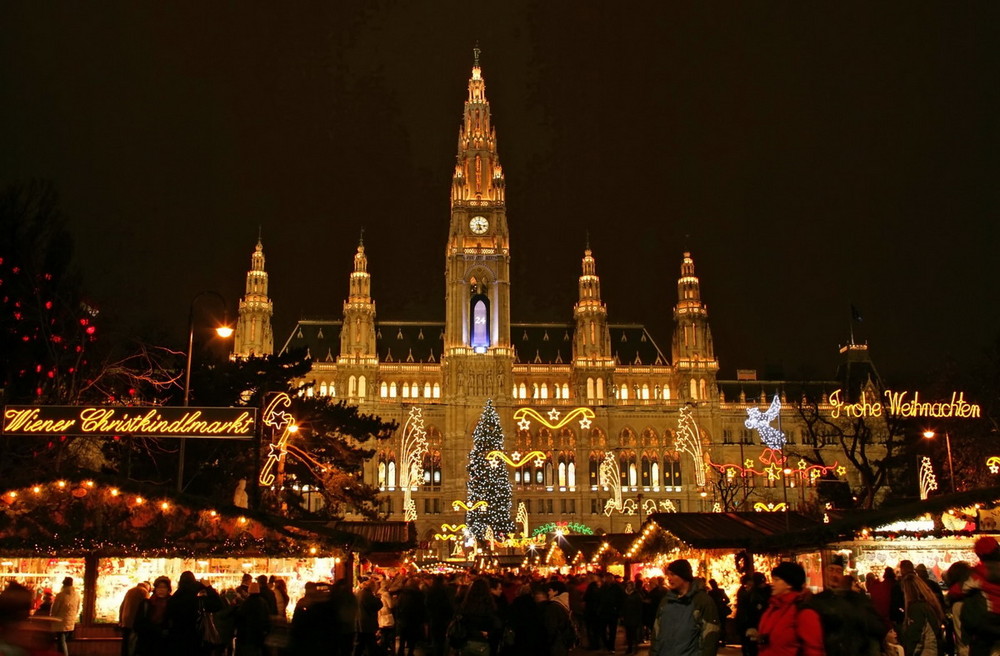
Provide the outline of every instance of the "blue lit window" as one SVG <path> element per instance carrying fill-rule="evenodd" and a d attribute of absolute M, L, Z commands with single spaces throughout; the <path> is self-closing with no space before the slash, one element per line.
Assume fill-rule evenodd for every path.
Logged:
<path fill-rule="evenodd" d="M 471 298 L 471 327 L 470 331 L 471 335 L 470 344 L 475 352 L 484 354 L 490 345 L 489 300 L 485 295 L 477 294 Z"/>

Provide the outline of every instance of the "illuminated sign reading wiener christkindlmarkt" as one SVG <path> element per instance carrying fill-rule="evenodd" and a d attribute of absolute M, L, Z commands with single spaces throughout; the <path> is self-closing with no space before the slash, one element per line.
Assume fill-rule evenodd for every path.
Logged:
<path fill-rule="evenodd" d="M 67 435 L 125 435 L 147 437 L 180 437 L 246 439 L 253 438 L 257 409 L 248 408 L 139 407 L 135 406 L 5 406 L 1 433 L 8 435 L 48 437 Z"/>

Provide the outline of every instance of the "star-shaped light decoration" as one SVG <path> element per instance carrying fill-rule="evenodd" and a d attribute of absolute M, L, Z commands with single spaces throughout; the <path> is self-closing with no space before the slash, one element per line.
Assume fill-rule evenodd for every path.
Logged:
<path fill-rule="evenodd" d="M 536 468 L 541 468 L 544 464 L 545 460 L 541 457 L 539 457 L 535 459 L 535 464 Z"/>
<path fill-rule="evenodd" d="M 285 451 L 279 445 L 273 443 L 268 445 L 269 448 L 268 457 L 273 457 L 277 458 Z"/>
<path fill-rule="evenodd" d="M 550 421 L 555 422 L 559 420 L 561 413 L 557 409 L 553 408 L 547 413 Z"/>
<path fill-rule="evenodd" d="M 495 469 L 499 467 L 500 463 L 499 459 L 494 457 L 494 458 L 489 459 L 490 466 Z"/>
<path fill-rule="evenodd" d="M 528 430 L 530 427 L 530 420 L 526 416 L 522 416 L 518 423 L 519 429 L 524 430 Z"/>
<path fill-rule="evenodd" d="M 772 463 L 765 470 L 768 476 L 768 480 L 774 481 L 778 480 L 783 470 L 776 464 Z"/>
<path fill-rule="evenodd" d="M 844 466 L 838 466 L 836 469 L 837 474 L 841 476 L 845 475 L 846 473 L 846 467 Z"/>
<path fill-rule="evenodd" d="M 519 451 L 515 451 L 510 454 L 512 458 L 515 462 L 519 462 L 521 458 L 521 454 Z"/>
<path fill-rule="evenodd" d="M 591 428 L 592 420 L 585 416 L 579 420 L 579 424 L 581 429 L 587 429 Z"/>
<path fill-rule="evenodd" d="M 754 465 L 755 464 L 753 459 L 749 458 L 748 458 L 744 461 L 744 465 L 746 469 L 752 469 Z"/>
<path fill-rule="evenodd" d="M 988 458 L 986 463 L 989 469 L 990 473 L 995 474 L 1000 473 L 1000 457 L 996 456 L 992 456 Z"/>
<path fill-rule="evenodd" d="M 808 465 L 808 464 L 804 459 L 800 459 L 797 464 L 798 468 L 801 470 L 807 469 Z"/>

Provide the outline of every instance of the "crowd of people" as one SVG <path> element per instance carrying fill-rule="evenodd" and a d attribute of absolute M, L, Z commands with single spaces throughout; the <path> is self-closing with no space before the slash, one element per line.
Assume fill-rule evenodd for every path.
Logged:
<path fill-rule="evenodd" d="M 738 593 L 735 622 L 745 656 L 1000 656 L 1000 546 L 993 537 L 981 537 L 975 544 L 975 552 L 981 561 L 974 566 L 962 561 L 952 565 L 944 575 L 944 586 L 931 579 L 926 566 L 902 559 L 897 569 L 886 567 L 881 578 L 869 572 L 863 582 L 844 574 L 844 560 L 834 557 L 824 570 L 824 589 L 815 595 L 805 589 L 806 571 L 797 563 L 781 562 L 772 572 L 769 586 L 761 573 L 744 576 Z"/>
<path fill-rule="evenodd" d="M 761 572 L 744 575 L 732 609 L 730 596 L 715 583 L 696 577 L 688 560 L 673 560 L 662 577 L 626 579 L 608 572 L 563 576 L 420 573 L 372 574 L 353 586 L 346 580 L 306 583 L 304 596 L 291 607 L 284 580 L 246 574 L 240 586 L 220 592 L 190 572 L 181 573 L 175 591 L 168 577 L 139 583 L 125 594 L 120 610 L 123 656 L 303 656 L 323 653 L 335 656 L 414 656 L 417 649 L 428 656 L 566 656 L 571 649 L 631 655 L 648 641 L 650 656 L 715 656 L 720 645 L 736 639 L 746 656 L 1000 656 L 1000 544 L 986 536 L 975 543 L 979 564 L 955 563 L 945 574 L 944 588 L 930 577 L 927 568 L 905 560 L 879 577 L 869 573 L 862 582 L 844 572 L 844 561 L 833 557 L 824 570 L 824 590 L 813 593 L 806 588 L 806 571 L 795 562 L 780 562 L 767 577 Z M 80 610 L 80 596 L 69 577 L 57 595 L 43 595 L 39 602 L 28 589 L 12 583 L 0 596 L 0 655 L 69 654 L 68 643 Z M 35 605 L 34 616 L 50 618 L 48 644 L 18 631 Z"/>

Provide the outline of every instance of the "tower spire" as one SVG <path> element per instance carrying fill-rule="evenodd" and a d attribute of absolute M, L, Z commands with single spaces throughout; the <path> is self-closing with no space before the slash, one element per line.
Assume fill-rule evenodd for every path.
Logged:
<path fill-rule="evenodd" d="M 468 201 L 504 202 L 504 178 L 497 151 L 496 131 L 491 124 L 490 106 L 485 94 L 485 84 L 479 62 L 479 51 L 478 44 L 474 51 L 474 63 L 468 86 L 468 97 L 465 104 L 463 123 L 459 132 L 457 162 L 453 177 L 452 200 L 453 207 Z"/>
<path fill-rule="evenodd" d="M 715 381 L 719 365 L 715 355 L 706 306 L 702 303 L 699 278 L 695 274 L 695 266 L 690 252 L 684 252 L 678 284 L 678 302 L 674 309 L 674 330 L 672 348 L 673 365 L 680 374 L 678 382 L 682 398 L 693 400 L 706 400 L 717 392 Z"/>
<path fill-rule="evenodd" d="M 344 316 L 341 334 L 341 349 L 338 361 L 356 365 L 364 364 L 369 365 L 375 363 L 376 354 L 375 329 L 374 323 L 376 311 L 375 303 L 371 297 L 371 277 L 367 270 L 367 258 L 363 241 L 363 228 L 362 235 L 354 257 L 354 265 L 349 284 L 349 295 L 343 306 Z"/>
<path fill-rule="evenodd" d="M 261 235 L 261 228 L 259 227 L 258 240 L 251 258 L 251 269 L 247 272 L 245 294 L 239 304 L 239 317 L 234 338 L 234 357 L 264 356 L 273 354 L 273 331 L 271 323 L 273 312 L 273 305 L 268 295 L 268 275 L 265 269 L 265 259 Z"/>

